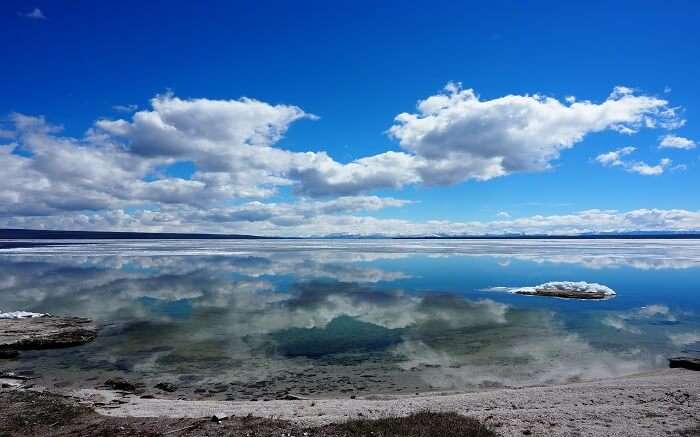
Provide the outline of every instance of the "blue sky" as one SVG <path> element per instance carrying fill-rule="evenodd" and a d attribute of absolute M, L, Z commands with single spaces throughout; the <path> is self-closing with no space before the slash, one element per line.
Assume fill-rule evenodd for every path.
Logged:
<path fill-rule="evenodd" d="M 694 1 L 636 2 L 364 2 L 168 2 L 6 1 L 0 4 L 1 67 L 0 78 L 1 149 L 5 144 L 5 179 L 20 181 L 0 192 L 8 207 L 0 213 L 0 226 L 212 231 L 296 235 L 331 233 L 443 233 L 452 228 L 468 232 L 619 230 L 635 228 L 698 229 L 700 198 L 697 194 L 700 132 L 700 52 L 699 7 Z M 536 137 L 522 143 L 481 143 L 478 127 L 486 115 L 469 113 L 469 127 L 441 128 L 443 144 L 433 144 L 414 137 L 419 122 L 406 123 L 403 137 L 390 133 L 399 113 L 419 114 L 418 101 L 451 93 L 442 89 L 449 83 L 461 83 L 456 95 L 472 88 L 480 103 L 511 96 L 546 96 L 560 101 L 562 122 L 569 123 L 567 96 L 601 106 L 618 86 L 630 88 L 618 95 L 665 101 L 623 120 L 635 133 L 624 133 L 613 118 L 602 128 L 584 116 L 570 128 L 580 133 L 537 143 Z M 266 109 L 255 122 L 273 128 L 259 145 L 285 151 L 293 163 L 277 169 L 279 157 L 253 153 L 274 168 L 248 175 L 245 169 L 265 165 L 246 161 L 223 170 L 212 166 L 212 161 L 234 159 L 237 137 L 217 138 L 221 153 L 205 155 L 201 149 L 174 152 L 161 144 L 170 137 L 138 136 L 137 114 L 155 111 L 150 100 L 159 95 L 186 102 L 206 98 L 207 109 L 245 96 L 275 108 L 298 108 L 302 112 L 282 121 Z M 419 169 L 351 183 L 353 170 L 341 167 L 355 160 L 381 155 L 396 151 Z M 535 163 L 505 165 L 505 171 L 486 171 L 472 152 L 504 148 L 505 159 L 553 144 L 556 150 Z M 326 153 L 344 176 L 342 189 L 322 170 L 324 189 L 318 190 L 318 170 L 301 158 L 305 152 Z M 61 168 L 93 162 L 90 178 L 66 173 Z M 132 125 L 128 134 L 114 124 L 96 128 L 97 120 L 121 120 Z M 136 180 L 128 189 L 106 175 L 110 172 Z M 615 160 L 597 157 L 626 147 L 636 148 Z M 611 216 L 586 218 L 582 210 L 618 211 Z M 234 127 L 248 116 L 237 110 L 224 121 Z M 546 221 L 537 229 L 537 217 L 571 216 L 576 220 Z M 99 163 L 81 154 L 86 147 L 100 150 Z M 676 137 L 675 147 L 659 147 L 662 136 Z M 104 148 L 125 148 L 126 154 L 105 156 Z M 68 148 L 59 154 L 50 144 L 56 140 Z M 633 214 L 633 220 L 620 214 L 653 210 L 651 215 Z M 460 169 L 444 170 L 448 162 L 460 161 Z M 18 123 L 17 114 L 42 123 Z M 432 219 L 447 222 L 437 227 L 425 225 Z M 202 129 L 210 116 L 195 117 Z M 507 132 L 510 127 L 493 125 L 494 132 Z M 213 139 L 188 137 L 188 144 Z M 85 133 L 100 131 L 100 142 Z M 674 111 L 673 120 L 662 118 L 667 110 Z M 135 187 L 139 181 L 161 183 Z M 543 122 L 525 117 L 524 124 Z M 186 189 L 195 200 L 183 198 Z M 490 114 L 486 106 L 474 110 Z"/>

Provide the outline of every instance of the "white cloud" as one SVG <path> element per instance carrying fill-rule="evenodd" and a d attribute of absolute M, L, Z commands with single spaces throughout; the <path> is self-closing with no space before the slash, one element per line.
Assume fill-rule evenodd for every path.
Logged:
<path fill-rule="evenodd" d="M 650 165 L 644 162 L 637 162 L 631 163 L 627 168 L 628 171 L 636 173 L 647 176 L 655 176 L 663 174 L 666 169 L 672 164 L 671 160 L 667 158 L 662 158 L 657 165 Z"/>
<path fill-rule="evenodd" d="M 631 134 L 642 128 L 676 128 L 684 122 L 666 100 L 637 94 L 629 87 L 616 87 L 607 99 L 599 104 L 588 101 L 572 101 L 563 103 L 553 98 L 539 95 L 510 95 L 490 100 L 481 100 L 472 89 L 463 90 L 459 84 L 449 83 L 443 92 L 418 102 L 418 113 L 402 113 L 395 118 L 396 122 L 389 130 L 390 135 L 398 140 L 402 147 L 424 161 L 418 170 L 423 182 L 439 184 L 455 183 L 471 179 L 485 180 L 519 171 L 540 171 L 551 167 L 551 162 L 559 157 L 560 152 L 572 147 L 590 133 L 611 130 Z"/>
<path fill-rule="evenodd" d="M 383 219 L 365 215 L 355 215 L 352 209 L 339 210 L 336 204 L 327 205 L 323 202 L 302 202 L 289 204 L 270 204 L 259 202 L 251 202 L 235 207 L 214 207 L 205 209 L 194 207 L 161 205 L 159 209 L 128 212 L 120 210 L 88 212 L 78 211 L 42 216 L 15 215 L 0 217 L 0 227 L 15 228 L 36 228 L 86 230 L 111 230 L 243 233 L 276 236 L 320 236 L 332 234 L 375 235 L 397 236 L 402 235 L 472 235 L 514 233 L 535 234 L 565 234 L 637 231 L 684 231 L 700 229 L 700 211 L 647 209 L 641 209 L 624 212 L 615 211 L 591 210 L 568 214 L 543 216 L 538 215 L 507 220 L 461 222 L 444 220 L 413 221 L 401 219 Z"/>
<path fill-rule="evenodd" d="M 484 180 L 518 171 L 534 171 L 548 168 L 561 151 L 581 141 L 587 134 L 604 130 L 627 132 L 647 127 L 676 127 L 683 122 L 665 100 L 637 94 L 632 89 L 619 87 L 602 103 L 569 99 L 568 103 L 536 95 L 511 95 L 491 100 L 480 100 L 474 92 L 449 83 L 445 91 L 419 102 L 417 114 L 400 113 L 388 133 L 399 141 L 402 151 L 389 151 L 340 163 L 324 151 L 292 152 L 277 145 L 294 121 L 318 118 L 293 105 L 271 104 L 248 98 L 234 100 L 184 99 L 168 94 L 153 97 L 148 109 L 137 110 L 135 106 L 114 107 L 137 111 L 115 120 L 100 119 L 80 139 L 63 135 L 61 126 L 52 125 L 43 118 L 12 113 L 13 129 L 0 132 L 12 142 L 0 146 L 0 205 L 3 225 L 76 229 L 111 229 L 233 232 L 223 224 L 236 223 L 236 232 L 295 235 L 320 235 L 337 232 L 406 234 L 467 233 L 537 229 L 548 232 L 550 220 L 543 225 L 524 225 L 528 220 L 499 220 L 498 225 L 477 222 L 463 223 L 435 221 L 420 223 L 355 215 L 358 211 L 405 205 L 407 201 L 366 195 L 373 190 L 417 184 L 448 184 L 473 179 Z M 628 170 L 648 174 L 664 172 L 671 160 L 653 166 L 642 163 L 624 164 Z M 261 202 L 285 187 L 290 188 L 296 200 L 285 203 Z M 185 162 L 193 171 L 180 177 L 168 172 L 169 166 Z M 608 164 L 622 162 L 619 155 Z M 563 225 L 556 230 L 574 229 Z M 502 213 L 498 219 L 510 219 Z"/>
<path fill-rule="evenodd" d="M 693 140 L 683 137 L 670 134 L 662 137 L 659 144 L 659 148 L 671 148 L 689 150 L 694 149 L 697 145 Z"/>
<path fill-rule="evenodd" d="M 603 165 L 608 166 L 622 166 L 625 164 L 621 158 L 630 154 L 634 152 L 637 148 L 629 146 L 623 148 L 611 151 L 597 156 L 595 160 Z"/>
<path fill-rule="evenodd" d="M 22 12 L 18 13 L 19 16 L 32 19 L 41 20 L 46 19 L 46 17 L 43 13 L 39 8 L 34 8 L 32 11 L 24 13 Z"/>
<path fill-rule="evenodd" d="M 293 121 L 317 118 L 296 106 L 274 105 L 248 98 L 234 100 L 182 99 L 167 93 L 151 99 L 151 109 L 137 111 L 128 119 L 98 120 L 82 139 L 59 136 L 60 128 L 49 124 L 43 118 L 13 114 L 18 146 L 32 155 L 19 157 L 3 147 L 8 164 L 1 174 L 18 182 L 0 190 L 0 196 L 10 200 L 10 209 L 31 206 L 35 214 L 57 210 L 117 208 L 152 202 L 204 206 L 220 204 L 227 199 L 271 196 L 280 186 L 290 186 L 299 194 L 313 196 L 349 196 L 384 188 L 399 188 L 409 184 L 448 184 L 470 179 L 488 179 L 515 171 L 547 168 L 562 148 L 570 147 L 588 133 L 606 129 L 637 129 L 643 126 L 665 126 L 681 122 L 666 101 L 634 94 L 631 89 L 619 88 L 601 104 L 579 101 L 566 105 L 554 99 L 537 96 L 508 96 L 488 101 L 480 101 L 473 92 L 450 84 L 443 93 L 427 98 L 418 104 L 420 115 L 400 114 L 389 133 L 398 139 L 405 152 L 390 151 L 340 164 L 325 152 L 291 152 L 275 146 Z M 180 161 L 191 162 L 195 172 L 187 179 L 162 176 L 159 169 Z M 26 181 L 36 181 L 34 189 L 28 188 Z M 89 167 L 86 177 L 80 173 Z"/>
<path fill-rule="evenodd" d="M 306 117 L 314 117 L 295 106 L 272 105 L 252 99 L 244 98 L 237 100 L 181 99 L 169 94 L 154 97 L 151 101 L 153 111 L 140 111 L 135 113 L 131 122 L 124 120 L 99 120 L 96 124 L 97 128 L 110 134 L 127 140 L 129 150 L 134 154 L 147 157 L 164 156 L 171 158 L 182 156 L 197 158 L 204 169 L 225 168 L 232 163 L 226 161 L 237 157 L 238 149 L 249 147 L 267 147 L 278 141 L 293 121 Z M 225 162 L 215 162 L 222 158 Z"/>
<path fill-rule="evenodd" d="M 504 211 L 501 211 L 497 213 L 496 216 L 500 218 L 510 218 L 511 216 L 508 212 Z"/>
<path fill-rule="evenodd" d="M 621 159 L 624 157 L 634 152 L 637 148 L 629 146 L 598 155 L 595 160 L 604 166 L 616 166 L 623 167 L 626 171 L 647 176 L 655 176 L 663 174 L 671 165 L 673 161 L 667 158 L 662 158 L 657 165 L 651 165 L 641 161 L 628 161 Z"/>
<path fill-rule="evenodd" d="M 314 196 L 345 195 L 360 193 L 382 188 L 400 188 L 407 184 L 420 182 L 422 178 L 418 174 L 418 170 L 421 164 L 414 156 L 401 152 L 390 152 L 380 154 L 359 159 L 346 164 L 341 164 L 335 161 L 324 152 L 300 154 L 295 156 L 293 164 L 289 170 L 289 177 L 296 181 L 297 192 Z"/>

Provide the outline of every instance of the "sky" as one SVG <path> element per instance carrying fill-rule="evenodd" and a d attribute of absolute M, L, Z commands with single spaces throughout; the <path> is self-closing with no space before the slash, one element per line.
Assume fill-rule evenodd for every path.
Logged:
<path fill-rule="evenodd" d="M 358 235 L 447 235 L 525 233 L 567 234 L 585 232 L 656 230 L 679 231 L 700 230 L 700 101 L 700 4 L 693 1 L 549 2 L 358 1 L 350 2 L 297 1 L 118 2 L 6 0 L 0 3 L 0 188 L 0 228 L 240 233 L 287 236 Z"/>

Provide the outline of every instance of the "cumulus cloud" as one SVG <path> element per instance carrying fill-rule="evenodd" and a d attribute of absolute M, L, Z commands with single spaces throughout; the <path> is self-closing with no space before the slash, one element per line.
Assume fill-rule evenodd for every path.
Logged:
<path fill-rule="evenodd" d="M 538 171 L 550 168 L 553 160 L 557 159 L 562 151 L 572 147 L 590 133 L 612 130 L 627 134 L 636 132 L 643 127 L 675 128 L 683 124 L 675 109 L 668 106 L 668 102 L 662 99 L 637 94 L 630 88 L 617 86 L 603 103 L 569 100 L 563 103 L 556 99 L 539 95 L 510 95 L 490 100 L 481 100 L 474 90 L 461 88 L 459 84 L 449 83 L 443 92 L 418 102 L 417 113 L 400 113 L 388 132 L 407 150 L 428 162 L 418 170 L 425 183 L 447 184 L 471 179 L 485 180 L 519 171 Z"/>
<path fill-rule="evenodd" d="M 662 158 L 657 165 L 651 165 L 644 162 L 637 162 L 631 163 L 627 169 L 628 171 L 642 175 L 649 176 L 655 176 L 663 174 L 666 169 L 668 169 L 672 162 L 669 158 Z"/>
<path fill-rule="evenodd" d="M 247 222 L 260 222 L 285 228 L 299 226 L 310 220 L 316 220 L 321 217 L 339 214 L 355 213 L 363 211 L 375 211 L 389 207 L 399 207 L 409 203 L 411 201 L 391 198 L 382 198 L 375 196 L 348 196 L 326 201 L 303 200 L 293 203 L 274 203 L 250 202 L 239 206 L 214 208 L 205 211 L 196 209 L 186 211 L 185 216 L 180 218 L 184 223 L 199 223 L 204 224 L 212 222 L 224 223 Z"/>
<path fill-rule="evenodd" d="M 629 172 L 647 176 L 657 176 L 662 174 L 672 165 L 672 160 L 668 158 L 662 158 L 657 165 L 651 165 L 641 161 L 633 161 L 623 160 L 624 157 L 633 153 L 637 148 L 630 146 L 604 153 L 599 155 L 595 158 L 597 162 L 604 166 L 622 167 Z"/>
<path fill-rule="evenodd" d="M 270 205 L 260 202 L 251 202 L 235 207 L 201 208 L 161 206 L 158 210 L 127 211 L 120 209 L 108 211 L 87 212 L 81 211 L 43 216 L 20 216 L 0 217 L 0 227 L 19 228 L 93 230 L 108 230 L 240 233 L 276 236 L 322 236 L 332 234 L 402 236 L 452 236 L 514 233 L 559 235 L 586 233 L 644 231 L 690 231 L 700 229 L 700 211 L 681 210 L 641 209 L 624 212 L 599 210 L 590 210 L 560 215 L 537 215 L 506 220 L 465 222 L 444 220 L 415 221 L 340 213 L 326 214 L 324 210 L 338 208 L 334 203 L 322 207 L 323 203 L 277 204 Z M 311 204 L 312 212 L 307 212 Z"/>
<path fill-rule="evenodd" d="M 601 154 L 596 157 L 596 161 L 597 161 L 603 165 L 610 166 L 624 166 L 625 162 L 621 159 L 624 157 L 632 153 L 637 149 L 634 147 L 629 146 Z"/>
<path fill-rule="evenodd" d="M 129 150 L 136 155 L 176 157 L 180 155 L 202 156 L 204 158 L 233 158 L 237 148 L 244 146 L 268 146 L 277 141 L 292 122 L 304 117 L 313 117 L 296 106 L 280 105 L 272 105 L 252 99 L 244 98 L 237 100 L 181 99 L 171 94 L 164 94 L 151 99 L 152 111 L 137 111 L 131 122 L 124 120 L 99 120 L 95 125 L 106 132 L 127 139 Z M 218 167 L 217 163 L 207 159 L 200 160 L 204 166 Z"/>
<path fill-rule="evenodd" d="M 314 196 L 343 195 L 365 192 L 381 188 L 400 188 L 407 184 L 420 182 L 421 178 L 418 174 L 418 170 L 421 164 L 414 156 L 401 152 L 390 152 L 380 154 L 356 160 L 346 164 L 341 164 L 335 161 L 324 152 L 300 156 L 290 170 L 290 176 L 297 181 L 296 187 L 298 192 Z"/>
<path fill-rule="evenodd" d="M 485 180 L 519 171 L 535 171 L 549 168 L 562 151 L 581 141 L 588 134 L 605 130 L 629 133 L 644 128 L 674 128 L 684 122 L 666 100 L 639 94 L 630 88 L 618 87 L 601 103 L 572 99 L 565 102 L 537 95 L 512 95 L 483 101 L 472 91 L 450 83 L 444 91 L 418 102 L 417 113 L 400 113 L 388 133 L 400 143 L 401 151 L 388 151 L 342 163 L 323 151 L 294 152 L 279 147 L 279 141 L 295 121 L 319 118 L 294 105 L 268 103 L 249 98 L 215 100 L 203 98 L 183 99 L 169 93 L 153 97 L 148 108 L 139 110 L 135 105 L 114 106 L 115 111 L 136 111 L 121 118 L 98 120 L 81 138 L 62 135 L 62 129 L 41 117 L 11 114 L 12 129 L 1 131 L 7 143 L 0 143 L 0 204 L 0 221 L 4 226 L 59 227 L 69 229 L 181 230 L 231 232 L 227 224 L 236 223 L 236 231 L 269 234 L 282 231 L 295 235 L 322 235 L 326 233 L 473 233 L 494 228 L 490 223 L 460 223 L 433 221 L 422 223 L 374 218 L 353 213 L 406 204 L 406 200 L 386 199 L 368 195 L 374 190 L 417 184 L 451 184 L 472 179 Z M 671 163 L 664 160 L 655 166 L 637 163 L 624 168 L 644 174 L 662 173 Z M 297 196 L 295 201 L 284 203 L 262 202 L 285 187 Z M 498 226 L 516 229 L 527 228 L 527 220 L 501 220 Z M 167 170 L 183 164 L 192 169 L 184 175 Z"/>
<path fill-rule="evenodd" d="M 696 142 L 690 139 L 683 137 L 670 134 L 662 137 L 659 144 L 659 148 L 671 148 L 689 150 L 693 149 L 697 146 Z"/>
<path fill-rule="evenodd" d="M 399 188 L 406 184 L 419 182 L 414 156 L 399 152 L 388 152 L 341 164 L 322 151 L 297 153 L 274 147 L 292 123 L 303 118 L 312 119 L 318 118 L 295 106 L 270 104 L 247 98 L 235 100 L 183 99 L 167 94 L 151 99 L 152 111 L 137 111 L 130 120 L 99 120 L 91 133 L 92 137 L 124 142 L 127 151 L 144 159 L 166 161 L 175 159 L 192 161 L 198 170 L 191 179 L 203 183 L 208 192 L 233 197 L 269 196 L 279 186 L 293 186 L 296 192 L 303 195 L 320 196 L 351 195 L 389 187 Z"/>

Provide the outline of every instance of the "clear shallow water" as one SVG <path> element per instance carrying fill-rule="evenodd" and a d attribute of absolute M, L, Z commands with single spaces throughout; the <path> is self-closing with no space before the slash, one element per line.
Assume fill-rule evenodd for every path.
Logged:
<path fill-rule="evenodd" d="M 0 250 L 0 311 L 22 310 L 89 317 L 101 322 L 103 329 L 95 343 L 72 349 L 26 353 L 20 360 L 1 362 L 0 367 L 35 371 L 43 383 L 59 387 L 96 386 L 115 374 L 144 384 L 148 393 L 156 382 L 171 381 L 180 388 L 173 396 L 258 399 L 279 397 L 284 392 L 315 396 L 410 392 L 433 390 L 473 390 L 487 387 L 547 384 L 614 376 L 667 366 L 667 357 L 681 353 L 700 353 L 700 240 L 619 240 L 361 240 L 201 241 L 97 241 L 88 243 Z M 577 301 L 482 291 L 492 286 L 527 286 L 555 280 L 599 282 L 618 291 L 616 298 L 603 301 Z"/>

